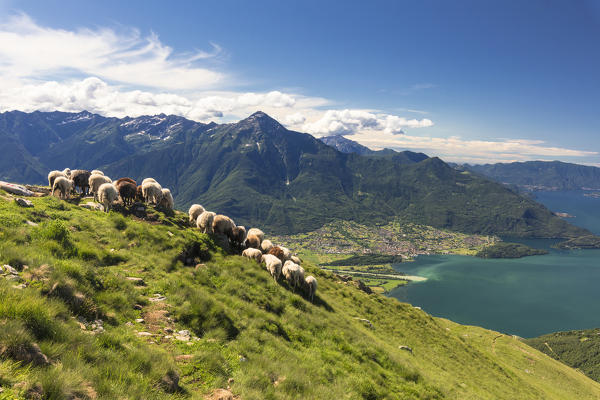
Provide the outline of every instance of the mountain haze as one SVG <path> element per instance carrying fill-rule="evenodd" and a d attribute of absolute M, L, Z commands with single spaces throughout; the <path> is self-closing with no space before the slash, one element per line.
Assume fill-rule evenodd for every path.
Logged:
<path fill-rule="evenodd" d="M 411 152 L 393 152 L 382 155 L 362 155 L 342 153 L 307 134 L 288 130 L 262 111 L 236 123 L 224 124 L 201 124 L 181 117 L 161 115 L 132 118 L 108 118 L 88 113 L 32 113 L 10 112 L 0 114 L 0 141 L 10 143 L 19 152 L 20 168 L 5 163 L 0 173 L 3 180 L 42 183 L 48 170 L 70 168 L 101 169 L 113 177 L 130 176 L 137 180 L 151 176 L 173 191 L 178 206 L 184 208 L 195 202 L 233 217 L 239 224 L 261 226 L 275 233 L 293 233 L 314 230 L 335 219 L 343 219 L 372 224 L 388 222 L 391 217 L 399 217 L 427 225 L 473 233 L 544 237 L 570 237 L 589 235 L 588 231 L 573 226 L 555 216 L 546 208 L 509 190 L 501 185 L 465 171 L 458 171 L 437 158 Z"/>

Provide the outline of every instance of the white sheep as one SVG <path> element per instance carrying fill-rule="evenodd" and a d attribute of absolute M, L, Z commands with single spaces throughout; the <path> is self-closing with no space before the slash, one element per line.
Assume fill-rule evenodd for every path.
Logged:
<path fill-rule="evenodd" d="M 204 207 L 198 204 L 193 204 L 190 208 L 188 212 L 189 216 L 189 220 L 190 224 L 192 224 L 196 222 L 198 218 L 198 216 L 204 212 L 206 212 L 205 211 Z"/>
<path fill-rule="evenodd" d="M 160 204 L 163 195 L 162 188 L 158 183 L 154 182 L 147 182 L 142 184 L 142 193 L 144 198 L 147 203 L 153 203 L 156 205 Z"/>
<path fill-rule="evenodd" d="M 263 231 L 257 228 L 251 228 L 247 233 L 247 235 L 256 235 L 259 239 L 262 244 L 265 235 Z"/>
<path fill-rule="evenodd" d="M 142 182 L 141 186 L 142 185 L 145 185 L 143 184 L 151 182 L 158 183 L 154 178 L 145 178 Z"/>
<path fill-rule="evenodd" d="M 49 186 L 52 190 L 54 183 L 55 179 L 59 177 L 64 177 L 68 179 L 68 176 L 63 172 L 65 171 L 52 170 L 54 171 L 50 171 L 48 175 L 48 180 Z"/>
<path fill-rule="evenodd" d="M 272 242 L 271 241 L 267 239 L 268 240 L 263 240 L 260 244 L 260 248 L 264 253 L 268 253 L 274 246 Z"/>
<path fill-rule="evenodd" d="M 301 261 L 300 258 L 295 255 L 292 255 L 290 259 L 290 260 L 299 265 L 301 265 Z"/>
<path fill-rule="evenodd" d="M 104 175 L 93 174 L 89 177 L 88 182 L 90 189 L 90 191 L 93 195 L 95 201 L 99 200 L 98 199 L 98 190 L 101 185 L 105 183 L 112 183 L 112 180 Z"/>
<path fill-rule="evenodd" d="M 70 178 L 71 174 L 71 172 L 70 168 L 66 168 L 62 171 L 63 173 L 63 175 L 64 173 L 66 177 Z"/>
<path fill-rule="evenodd" d="M 91 173 L 93 175 L 104 175 L 104 173 L 102 171 L 98 170 L 92 170 Z"/>
<path fill-rule="evenodd" d="M 215 234 L 221 235 L 225 235 L 230 238 L 234 227 L 236 226 L 232 219 L 227 216 L 218 214 L 214 217 L 212 227 Z"/>
<path fill-rule="evenodd" d="M 291 251 L 287 248 L 282 246 L 279 246 L 283 252 L 284 261 L 285 260 L 290 260 L 292 256 L 292 255 Z"/>
<path fill-rule="evenodd" d="M 169 189 L 167 188 L 163 188 L 162 191 L 162 198 L 160 204 L 161 207 L 168 210 L 173 210 L 174 206 L 174 200 L 172 195 Z"/>
<path fill-rule="evenodd" d="M 196 221 L 196 226 L 204 233 L 213 233 L 213 225 L 214 217 L 217 215 L 213 212 L 207 211 L 205 211 L 199 215 Z"/>
<path fill-rule="evenodd" d="M 274 280 L 278 280 L 281 274 L 282 270 L 282 265 L 281 261 L 277 257 L 273 255 L 268 254 L 262 256 L 262 259 L 265 264 L 266 269 L 270 272 Z"/>
<path fill-rule="evenodd" d="M 312 303 L 314 300 L 314 296 L 316 292 L 317 288 L 317 281 L 315 277 L 311 275 L 305 278 L 305 289 L 307 293 L 307 296 L 310 300 Z"/>
<path fill-rule="evenodd" d="M 304 269 L 300 266 L 290 260 L 287 260 L 282 268 L 282 272 L 288 283 L 296 289 L 300 285 L 304 282 Z"/>
<path fill-rule="evenodd" d="M 253 259 L 260 263 L 262 262 L 262 258 L 263 256 L 261 251 L 257 249 L 251 248 L 247 248 L 249 249 L 245 249 L 242 253 L 242 256 L 246 257 L 250 259 Z"/>
<path fill-rule="evenodd" d="M 52 192 L 52 197 L 57 189 L 60 192 L 58 196 L 62 199 L 66 199 L 70 193 L 73 189 L 74 181 L 70 180 L 63 176 L 59 176 L 53 181 Z"/>
<path fill-rule="evenodd" d="M 109 212 L 111 204 L 119 199 L 119 194 L 117 188 L 111 183 L 105 183 L 100 186 L 98 190 L 98 194 L 99 202 L 104 205 L 104 212 Z"/>

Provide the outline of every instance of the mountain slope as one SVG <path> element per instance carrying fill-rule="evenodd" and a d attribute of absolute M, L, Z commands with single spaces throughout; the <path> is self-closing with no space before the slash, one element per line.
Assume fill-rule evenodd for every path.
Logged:
<path fill-rule="evenodd" d="M 173 116 L 160 116 L 119 119 L 99 117 L 85 112 L 79 114 L 51 113 L 33 113 L 30 119 L 23 113 L 4 113 L 0 119 L 26 120 L 33 125 L 47 126 L 49 147 L 44 149 L 30 147 L 31 157 L 49 168 L 80 167 L 88 169 L 100 168 L 113 177 L 130 176 L 137 180 L 152 176 L 173 192 L 178 206 L 184 208 L 197 201 L 209 209 L 222 210 L 242 225 L 259 225 L 275 233 L 294 233 L 314 230 L 338 218 L 368 224 L 386 223 L 396 215 L 423 224 L 470 233 L 567 238 L 591 234 L 586 230 L 575 227 L 555 216 L 543 206 L 517 195 L 503 186 L 473 174 L 457 171 L 439 159 L 412 152 L 393 152 L 387 155 L 369 156 L 342 153 L 307 134 L 290 131 L 261 111 L 233 124 L 200 124 Z M 11 129 L 5 129 L 4 138 L 24 137 L 23 142 L 30 142 L 34 129 L 22 130 L 23 123 L 13 123 Z M 76 130 L 72 124 L 82 125 Z"/>
<path fill-rule="evenodd" d="M 375 151 L 370 149 L 367 147 L 362 145 L 355 141 L 348 139 L 341 135 L 334 135 L 332 136 L 320 137 L 319 140 L 343 153 L 352 153 L 362 155 L 371 155 L 375 153 Z"/>
<path fill-rule="evenodd" d="M 600 189 L 600 168 L 589 166 L 554 161 L 550 162 L 546 161 L 531 161 L 527 162 L 502 163 L 479 165 L 460 165 L 459 168 L 481 174 L 502 183 L 511 184 L 530 189 L 565 190 Z"/>
<path fill-rule="evenodd" d="M 41 397 L 46 398 L 200 398 L 230 384 L 232 392 L 244 399 L 335 398 L 472 399 L 591 399 L 600 397 L 600 384 L 522 343 L 517 339 L 480 328 L 464 326 L 433 317 L 409 305 L 378 295 L 369 295 L 307 263 L 307 272 L 317 276 L 319 286 L 314 305 L 282 283 L 275 283 L 264 268 L 240 257 L 225 255 L 209 237 L 185 226 L 186 215 L 165 216 L 148 208 L 147 221 L 117 213 L 94 212 L 54 198 L 32 198 L 34 208 L 20 208 L 7 193 L 0 193 L 0 264 L 11 264 L 19 273 L 4 272 L 0 278 L 0 383 L 5 398 Z M 17 363 L 33 354 L 38 361 Z"/>

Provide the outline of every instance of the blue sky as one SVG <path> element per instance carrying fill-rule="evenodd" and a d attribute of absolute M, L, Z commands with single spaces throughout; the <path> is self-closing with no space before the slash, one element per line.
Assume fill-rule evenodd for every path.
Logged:
<path fill-rule="evenodd" d="M 541 159 L 600 164 L 600 0 L 564 1 L 372 1 L 368 2 L 280 1 L 210 1 L 200 2 L 102 1 L 0 1 L 0 84 L 7 89 L 0 93 L 0 109 L 58 109 L 73 111 L 85 108 L 102 114 L 118 116 L 173 112 L 196 120 L 235 121 L 260 108 L 291 128 L 319 136 L 340 133 L 374 148 L 383 147 L 421 151 L 452 161 L 478 162 Z"/>

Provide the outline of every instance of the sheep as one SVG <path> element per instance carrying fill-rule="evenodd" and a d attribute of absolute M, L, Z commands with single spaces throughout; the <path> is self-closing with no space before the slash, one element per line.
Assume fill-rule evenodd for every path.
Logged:
<path fill-rule="evenodd" d="M 314 302 L 314 296 L 316 292 L 317 288 L 317 281 L 315 277 L 311 275 L 305 278 L 304 285 L 305 291 L 307 295 L 311 302 Z"/>
<path fill-rule="evenodd" d="M 232 229 L 232 232 L 230 237 L 229 237 L 232 247 L 237 249 L 241 249 L 246 239 L 246 230 L 244 226 L 237 226 Z"/>
<path fill-rule="evenodd" d="M 164 209 L 169 210 L 173 210 L 174 206 L 174 200 L 172 195 L 169 189 L 167 188 L 163 188 L 162 191 L 162 198 L 159 205 Z"/>
<path fill-rule="evenodd" d="M 260 248 L 264 253 L 268 253 L 274 246 L 272 242 L 271 241 L 267 239 L 268 240 L 263 240 L 260 244 Z"/>
<path fill-rule="evenodd" d="M 254 248 L 259 249 L 261 244 L 260 239 L 257 235 L 253 234 L 248 234 L 246 238 L 246 247 L 249 248 Z"/>
<path fill-rule="evenodd" d="M 301 285 L 304 281 L 304 269 L 290 260 L 289 260 L 284 263 L 283 269 L 282 267 L 282 272 L 284 276 L 290 285 L 295 289 Z"/>
<path fill-rule="evenodd" d="M 116 187 L 117 186 L 122 182 L 128 182 L 132 183 L 132 184 L 137 186 L 137 185 L 136 181 L 131 178 L 125 177 L 121 178 L 119 178 L 115 183 Z"/>
<path fill-rule="evenodd" d="M 74 182 L 74 188 L 80 187 L 83 196 L 87 195 L 89 188 L 89 183 L 88 181 L 91 174 L 88 170 L 72 170 L 71 173 L 71 178 Z"/>
<path fill-rule="evenodd" d="M 224 235 L 231 238 L 233 228 L 236 226 L 232 219 L 224 215 L 219 214 L 214 217 L 212 226 L 213 228 L 213 232 L 216 234 Z"/>
<path fill-rule="evenodd" d="M 288 260 L 290 260 L 292 255 L 291 251 L 288 248 L 281 246 L 278 247 L 283 251 L 283 257 L 282 262 Z"/>
<path fill-rule="evenodd" d="M 263 231 L 257 228 L 252 228 L 248 231 L 248 235 L 256 235 L 259 239 L 261 243 L 264 239 L 265 234 L 264 233 Z"/>
<path fill-rule="evenodd" d="M 93 175 L 102 175 L 103 177 L 104 173 L 102 171 L 98 170 L 92 170 L 91 173 Z"/>
<path fill-rule="evenodd" d="M 271 254 L 276 256 L 278 258 L 283 262 L 287 261 L 286 260 L 284 257 L 284 253 L 281 247 L 277 246 L 276 246 L 269 250 L 267 254 Z"/>
<path fill-rule="evenodd" d="M 301 259 L 298 257 L 294 255 L 292 255 L 290 259 L 292 261 L 296 264 L 301 265 Z"/>
<path fill-rule="evenodd" d="M 62 199 L 66 199 L 73 188 L 74 182 L 70 180 L 63 176 L 59 176 L 53 181 L 52 192 L 52 197 L 57 189 L 60 192 L 58 196 Z"/>
<path fill-rule="evenodd" d="M 153 178 L 146 178 L 142 181 L 142 185 L 145 185 L 143 184 L 151 182 L 158 183 L 154 178 Z"/>
<path fill-rule="evenodd" d="M 72 177 L 71 176 L 71 170 L 69 168 L 66 168 L 61 172 L 68 178 Z"/>
<path fill-rule="evenodd" d="M 282 270 L 282 265 L 281 260 L 274 256 L 269 254 L 262 256 L 262 259 L 265 264 L 266 268 L 271 274 L 274 280 L 278 280 L 281 274 Z"/>
<path fill-rule="evenodd" d="M 131 182 L 126 180 L 122 180 L 122 178 L 117 181 L 116 185 L 115 185 L 123 202 L 124 205 L 132 205 L 136 198 L 137 188 L 135 184 Z"/>
<path fill-rule="evenodd" d="M 259 263 L 263 262 L 262 261 L 263 256 L 261 251 L 257 249 L 251 248 L 247 248 L 242 252 L 242 256 L 247 257 L 247 258 L 256 260 Z"/>
<path fill-rule="evenodd" d="M 63 172 L 65 171 L 52 170 L 54 171 L 49 172 L 48 176 L 48 180 L 49 186 L 52 190 L 54 183 L 55 179 L 59 177 L 64 177 L 68 179 L 68 176 Z"/>
<path fill-rule="evenodd" d="M 135 195 L 136 201 L 143 202 L 144 200 L 143 192 L 142 187 L 140 184 L 136 189 L 136 197 Z"/>
<path fill-rule="evenodd" d="M 213 233 L 213 222 L 216 215 L 214 212 L 206 211 L 205 211 L 199 215 L 196 221 L 196 226 L 204 233 Z"/>
<path fill-rule="evenodd" d="M 147 182 L 142 184 L 142 191 L 144 199 L 148 203 L 153 203 L 156 205 L 160 204 L 163 195 L 162 188 L 158 183 L 154 182 Z"/>
<path fill-rule="evenodd" d="M 99 188 L 102 184 L 107 183 L 111 183 L 112 181 L 111 179 L 103 175 L 93 174 L 88 178 L 88 184 L 90 188 L 90 192 L 93 194 L 95 202 L 98 198 L 97 194 Z"/>
<path fill-rule="evenodd" d="M 111 204 L 116 201 L 117 201 L 119 196 L 117 188 L 111 183 L 104 183 L 99 187 L 98 192 L 99 201 L 104 205 L 104 211 L 109 212 Z"/>
<path fill-rule="evenodd" d="M 304 268 L 297 264 L 294 264 L 297 266 L 296 275 L 296 280 L 295 284 L 297 288 L 298 287 L 302 285 L 304 283 L 305 279 L 305 272 Z"/>
<path fill-rule="evenodd" d="M 188 213 L 189 217 L 189 220 L 190 224 L 194 224 L 200 214 L 201 214 L 205 211 L 204 207 L 198 204 L 193 204 L 189 209 Z"/>

